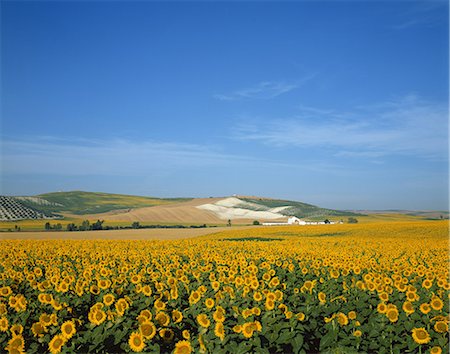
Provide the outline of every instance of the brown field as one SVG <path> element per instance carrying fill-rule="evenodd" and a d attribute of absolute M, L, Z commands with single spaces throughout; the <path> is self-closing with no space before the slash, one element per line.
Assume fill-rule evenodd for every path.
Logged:
<path fill-rule="evenodd" d="M 81 231 L 76 231 L 72 232 L 66 231 L 53 231 L 31 232 L 16 232 L 0 233 L 0 240 L 23 239 L 69 239 L 73 240 L 88 239 L 100 239 L 123 240 L 170 240 L 190 238 L 206 235 L 229 230 L 240 230 L 254 227 L 252 226 L 241 227 L 213 227 L 209 228 L 163 229 L 140 229 L 118 230 Z"/>
<path fill-rule="evenodd" d="M 225 224 L 226 220 L 218 218 L 214 213 L 204 210 L 196 208 L 196 206 L 209 203 L 214 203 L 224 198 L 198 198 L 190 201 L 173 204 L 139 208 L 129 210 L 120 212 L 116 211 L 98 214 L 87 215 L 83 216 L 87 219 L 102 219 L 110 221 L 126 221 L 131 222 L 135 221 L 157 223 L 177 223 L 186 224 L 190 223 L 197 224 Z M 253 219 L 233 219 L 233 224 L 248 224 L 253 222 Z"/>

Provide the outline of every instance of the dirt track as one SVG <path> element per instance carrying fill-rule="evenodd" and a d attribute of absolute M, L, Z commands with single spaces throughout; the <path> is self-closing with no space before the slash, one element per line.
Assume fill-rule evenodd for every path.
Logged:
<path fill-rule="evenodd" d="M 230 227 L 213 227 L 215 228 L 169 229 L 148 229 L 126 230 L 111 230 L 89 231 L 80 231 L 70 232 L 66 231 L 56 232 L 4 232 L 0 233 L 0 240 L 13 239 L 113 239 L 117 240 L 121 239 L 134 240 L 170 240 L 188 238 L 210 234 L 225 230 L 230 230 Z M 251 228 L 252 226 L 233 227 L 232 230 L 240 229 Z"/>

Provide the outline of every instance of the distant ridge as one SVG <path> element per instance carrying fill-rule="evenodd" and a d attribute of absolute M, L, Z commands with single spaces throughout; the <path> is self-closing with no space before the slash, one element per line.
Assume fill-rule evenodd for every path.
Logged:
<path fill-rule="evenodd" d="M 41 194 L 36 196 L 20 197 L 4 197 L 3 216 L 2 220 L 17 220 L 25 218 L 37 219 L 42 218 L 53 218 L 62 215 L 66 217 L 127 221 L 201 223 L 222 223 L 230 219 L 234 221 L 244 223 L 256 220 L 262 221 L 266 220 L 285 219 L 290 216 L 318 219 L 322 218 L 361 215 L 353 212 L 328 209 L 301 202 L 253 196 L 239 196 L 212 198 L 161 198 L 96 192 L 74 191 Z M 11 211 L 22 209 L 21 215 L 17 214 L 15 219 L 11 219 Z"/>

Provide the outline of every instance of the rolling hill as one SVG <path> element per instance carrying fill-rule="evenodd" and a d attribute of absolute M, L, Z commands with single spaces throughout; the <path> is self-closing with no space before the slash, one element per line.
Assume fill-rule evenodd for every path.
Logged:
<path fill-rule="evenodd" d="M 9 197 L 14 203 L 30 210 L 34 210 L 36 214 L 48 217 L 61 216 L 78 219 L 99 219 L 120 222 L 130 222 L 135 221 L 157 223 L 198 223 L 223 224 L 230 220 L 236 223 L 248 223 L 254 220 L 263 221 L 271 220 L 284 221 L 290 216 L 296 216 L 300 218 L 319 219 L 344 216 L 359 215 L 354 213 L 322 208 L 313 205 L 300 202 L 256 197 L 246 197 L 192 198 L 158 198 L 117 194 L 72 191 L 50 193 L 29 197 Z M 18 220 L 24 218 L 19 216 L 15 219 L 11 217 L 7 220 Z"/>
<path fill-rule="evenodd" d="M 35 197 L 20 197 L 23 204 L 45 211 L 52 213 L 68 213 L 78 215 L 96 214 L 118 210 L 163 205 L 189 200 L 184 198 L 164 198 L 166 199 L 158 198 L 115 194 L 92 192 L 73 191 L 69 192 L 57 192 L 38 195 Z M 42 203 L 43 200 L 48 203 Z"/>

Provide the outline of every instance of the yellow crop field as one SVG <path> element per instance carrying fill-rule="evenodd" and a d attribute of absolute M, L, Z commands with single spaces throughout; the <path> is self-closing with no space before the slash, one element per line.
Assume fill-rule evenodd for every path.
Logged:
<path fill-rule="evenodd" d="M 322 352 L 345 353 L 367 352 L 378 353 L 446 353 L 449 349 L 449 255 L 448 222 L 375 223 L 313 226 L 267 227 L 225 231 L 192 239 L 163 241 L 153 240 L 0 240 L 0 349 L 13 353 L 28 352 L 74 353 L 97 352 L 254 353 L 311 353 Z"/>

